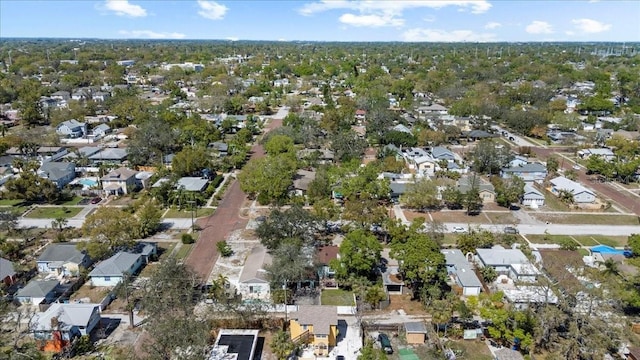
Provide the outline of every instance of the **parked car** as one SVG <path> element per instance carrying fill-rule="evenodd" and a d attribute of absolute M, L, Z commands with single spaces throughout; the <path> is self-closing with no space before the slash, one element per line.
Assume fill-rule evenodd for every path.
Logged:
<path fill-rule="evenodd" d="M 466 231 L 467 230 L 463 227 L 458 226 L 454 226 L 452 229 L 452 232 L 455 233 L 465 233 Z"/>
<path fill-rule="evenodd" d="M 518 234 L 519 232 L 519 231 L 516 227 L 508 226 L 504 228 L 504 233 L 507 234 Z"/>
<path fill-rule="evenodd" d="M 393 353 L 393 349 L 390 340 L 386 334 L 384 333 L 379 333 L 378 338 L 379 343 L 380 341 L 381 348 L 384 352 L 388 354 L 392 354 Z"/>
<path fill-rule="evenodd" d="M 100 197 L 94 197 L 96 198 L 92 198 L 90 202 L 92 204 L 97 204 L 101 202 L 102 200 L 102 198 Z"/>
<path fill-rule="evenodd" d="M 345 360 L 345 356 L 341 355 L 337 355 L 336 358 L 336 360 Z"/>

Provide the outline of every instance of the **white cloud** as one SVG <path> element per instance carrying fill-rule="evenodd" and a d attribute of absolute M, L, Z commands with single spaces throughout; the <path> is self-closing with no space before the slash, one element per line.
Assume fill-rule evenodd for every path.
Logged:
<path fill-rule="evenodd" d="M 532 24 L 527 25 L 525 29 L 527 33 L 534 34 L 549 34 L 553 33 L 553 29 L 551 25 L 544 21 L 540 21 L 536 20 L 531 23 Z"/>
<path fill-rule="evenodd" d="M 584 18 L 580 19 L 573 19 L 572 22 L 577 30 L 581 31 L 583 33 L 591 34 L 604 32 L 610 30 L 612 26 L 611 24 L 605 24 L 601 22 L 591 19 Z"/>
<path fill-rule="evenodd" d="M 147 13 L 146 9 L 145 9 L 139 5 L 130 4 L 128 0 L 106 0 L 103 9 L 114 12 L 114 13 L 119 16 L 142 17 L 146 17 Z"/>
<path fill-rule="evenodd" d="M 399 27 L 405 24 L 403 19 L 385 15 L 356 15 L 349 13 L 347 13 L 340 16 L 339 21 L 345 24 L 357 27 L 379 27 L 392 26 Z"/>
<path fill-rule="evenodd" d="M 303 15 L 308 16 L 318 13 L 334 10 L 342 10 L 356 12 L 358 14 L 348 13 L 343 14 L 340 19 L 343 23 L 347 23 L 353 26 L 369 26 L 373 27 L 388 26 L 401 26 L 405 23 L 402 17 L 404 10 L 424 8 L 433 9 L 438 9 L 446 7 L 457 7 L 462 11 L 470 11 L 476 14 L 486 13 L 492 6 L 487 0 L 432 0 L 426 1 L 404 0 L 391 1 L 387 0 L 364 0 L 360 1 L 342 0 L 321 0 L 314 2 L 305 4 L 299 9 L 299 13 Z"/>
<path fill-rule="evenodd" d="M 228 10 L 228 7 L 213 1 L 198 0 L 197 2 L 200 9 L 198 12 L 198 14 L 205 18 L 213 20 L 219 20 L 223 19 Z"/>
<path fill-rule="evenodd" d="M 448 32 L 448 31 L 436 29 L 413 28 L 406 31 L 402 34 L 403 41 L 414 42 L 488 42 L 497 41 L 495 34 L 489 33 L 478 33 L 468 30 L 456 30 Z"/>
<path fill-rule="evenodd" d="M 230 41 L 237 41 L 240 39 L 237 37 L 233 36 L 231 37 L 227 37 L 226 39 Z"/>
<path fill-rule="evenodd" d="M 486 29 L 494 29 L 498 28 L 502 26 L 502 24 L 497 22 L 489 22 L 483 27 Z"/>
<path fill-rule="evenodd" d="M 132 30 L 130 31 L 124 30 L 119 31 L 120 34 L 130 38 L 135 38 L 158 39 L 183 39 L 186 35 L 182 33 L 172 32 L 157 32 L 149 30 Z"/>

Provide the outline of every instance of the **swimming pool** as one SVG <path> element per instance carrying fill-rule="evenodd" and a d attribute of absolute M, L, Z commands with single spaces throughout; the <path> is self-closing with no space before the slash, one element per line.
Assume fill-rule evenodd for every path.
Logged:
<path fill-rule="evenodd" d="M 596 253 L 607 254 L 617 254 L 626 256 L 630 256 L 631 254 L 632 253 L 628 250 L 624 250 L 616 249 L 612 247 L 605 245 L 599 245 L 591 248 L 591 251 Z"/>
<path fill-rule="evenodd" d="M 97 181 L 92 179 L 86 178 L 80 178 L 82 179 L 78 179 L 78 183 L 79 183 L 85 186 L 90 187 L 96 186 L 98 183 Z"/>

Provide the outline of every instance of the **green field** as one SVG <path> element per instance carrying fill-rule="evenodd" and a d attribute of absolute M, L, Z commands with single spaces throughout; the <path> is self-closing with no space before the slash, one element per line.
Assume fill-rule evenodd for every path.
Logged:
<path fill-rule="evenodd" d="M 70 218 L 78 214 L 84 207 L 63 207 L 53 206 L 51 207 L 37 207 L 31 211 L 25 216 L 26 218 L 43 219 Z"/>
<path fill-rule="evenodd" d="M 337 289 L 327 289 L 322 291 L 321 296 L 321 305 L 344 306 L 354 306 L 354 300 L 353 293 L 348 291 Z"/>
<path fill-rule="evenodd" d="M 192 216 L 192 212 L 189 210 L 169 209 L 163 218 L 189 218 Z M 212 215 L 215 210 L 214 208 L 200 208 L 195 211 L 194 210 L 193 214 L 195 218 L 198 218 Z"/>

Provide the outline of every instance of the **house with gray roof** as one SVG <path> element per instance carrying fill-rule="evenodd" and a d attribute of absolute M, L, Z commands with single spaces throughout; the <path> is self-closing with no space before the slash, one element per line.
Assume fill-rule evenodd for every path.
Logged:
<path fill-rule="evenodd" d="M 462 176 L 458 181 L 457 185 L 457 189 L 463 194 L 465 194 L 475 186 L 477 186 L 479 193 L 479 195 L 483 203 L 490 203 L 495 202 L 495 188 L 490 182 L 486 181 L 479 176 L 475 175 L 468 175 L 466 176 Z"/>
<path fill-rule="evenodd" d="M 114 286 L 120 283 L 123 279 L 126 276 L 134 274 L 141 268 L 144 263 L 144 260 L 141 254 L 135 254 L 121 251 L 109 258 L 97 264 L 93 270 L 89 274 L 90 281 L 93 286 Z"/>
<path fill-rule="evenodd" d="M 92 261 L 87 254 L 77 249 L 76 244 L 72 243 L 52 243 L 47 245 L 43 252 L 36 260 L 38 272 L 42 274 L 52 274 L 60 276 L 67 276 L 78 275 L 80 267 L 87 268 L 91 265 Z"/>
<path fill-rule="evenodd" d="M 183 177 L 178 180 L 176 184 L 176 188 L 191 192 L 201 192 L 206 189 L 209 182 L 208 178 L 196 177 Z"/>
<path fill-rule="evenodd" d="M 219 142 L 213 142 L 208 145 L 208 148 L 214 150 L 217 154 L 219 157 L 223 157 L 227 155 L 228 153 L 228 144 L 221 142 L 217 141 Z"/>
<path fill-rule="evenodd" d="M 478 296 L 482 288 L 482 284 L 463 253 L 458 249 L 444 249 L 440 251 L 445 255 L 445 262 L 449 276 L 456 284 L 462 288 L 462 296 Z"/>
<path fill-rule="evenodd" d="M 15 295 L 15 299 L 22 304 L 26 304 L 37 305 L 43 303 L 51 303 L 57 296 L 57 291 L 59 284 L 58 280 L 41 280 L 33 279 L 26 286 L 18 290 Z"/>
<path fill-rule="evenodd" d="M 493 248 L 487 249 L 476 249 L 477 256 L 476 257 L 478 265 L 482 267 L 493 267 L 498 274 L 509 276 L 513 281 L 528 282 L 535 282 L 541 274 L 539 270 L 531 263 L 521 250 L 517 249 L 506 249 L 500 246 L 494 246 Z"/>
<path fill-rule="evenodd" d="M 62 122 L 56 128 L 56 133 L 59 135 L 71 138 L 76 138 L 81 137 L 87 134 L 87 127 L 86 123 L 73 119 Z"/>
<path fill-rule="evenodd" d="M 111 128 L 106 124 L 102 123 L 93 128 L 92 131 L 93 135 L 97 138 L 99 137 L 103 137 L 111 132 Z"/>
<path fill-rule="evenodd" d="M 38 175 L 42 178 L 47 179 L 53 182 L 59 189 L 62 188 L 71 182 L 75 177 L 75 164 L 71 162 L 44 162 L 38 170 Z"/>
<path fill-rule="evenodd" d="M 455 162 L 456 158 L 455 154 L 450 150 L 444 147 L 440 146 L 436 146 L 436 147 L 431 148 L 431 156 L 438 161 L 445 160 L 449 162 Z"/>
<path fill-rule="evenodd" d="M 114 164 L 122 164 L 127 158 L 128 152 L 126 148 L 105 148 L 100 151 L 88 157 L 95 164 L 107 163 Z"/>
<path fill-rule="evenodd" d="M 587 148 L 589 149 L 584 149 L 577 151 L 577 155 L 582 159 L 587 159 L 593 156 L 598 156 L 606 161 L 613 161 L 616 157 L 614 153 L 611 149 L 607 148 Z"/>
<path fill-rule="evenodd" d="M 258 245 L 252 249 L 250 254 L 246 258 L 244 266 L 240 275 L 238 290 L 243 299 L 255 299 L 268 301 L 270 298 L 270 284 L 268 276 L 268 272 L 265 268 L 272 264 L 272 257 L 264 246 Z"/>
<path fill-rule="evenodd" d="M 517 176 L 524 180 L 526 184 L 534 182 L 538 183 L 542 183 L 546 177 L 548 173 L 545 165 L 538 163 L 528 163 L 518 166 L 510 167 L 501 169 L 501 178 L 508 178 L 513 176 Z"/>
<path fill-rule="evenodd" d="M 545 204 L 545 196 L 539 191 L 530 184 L 526 184 L 524 188 L 524 193 L 522 199 L 522 205 L 534 208 L 539 208 Z"/>
<path fill-rule="evenodd" d="M 16 279 L 16 272 L 13 263 L 9 260 L 4 258 L 0 258 L 0 283 L 4 283 L 7 287 L 8 286 L 14 283 Z"/>
<path fill-rule="evenodd" d="M 328 356 L 329 352 L 336 344 L 338 319 L 336 306 L 320 305 L 299 305 L 297 311 L 290 314 L 291 319 L 290 324 L 292 341 L 303 332 L 308 332 L 309 336 L 309 343 L 313 345 L 315 355 L 324 357 Z"/>
<path fill-rule="evenodd" d="M 566 178 L 562 176 L 560 176 L 550 180 L 551 186 L 551 191 L 554 195 L 558 196 L 564 191 L 571 193 L 573 196 L 573 201 L 579 204 L 594 203 L 596 200 L 596 194 L 592 191 L 586 188 L 580 184 Z"/>
<path fill-rule="evenodd" d="M 63 341 L 69 341 L 79 336 L 91 334 L 95 328 L 99 325 L 101 318 L 99 304 L 74 303 L 54 303 L 45 311 L 36 315 L 33 322 L 33 326 L 30 330 L 36 340 L 48 341 L 53 339 L 54 333 L 59 331 Z M 52 326 L 55 322 L 56 326 Z"/>

